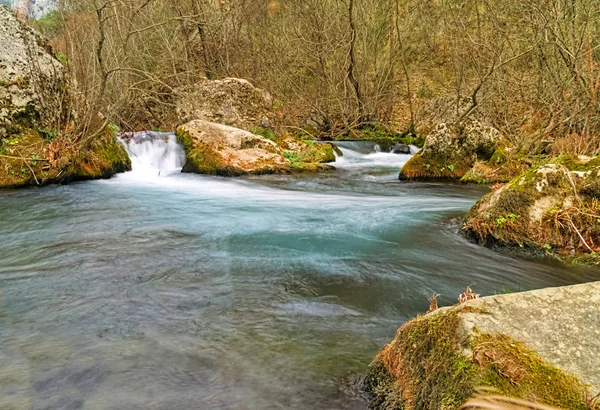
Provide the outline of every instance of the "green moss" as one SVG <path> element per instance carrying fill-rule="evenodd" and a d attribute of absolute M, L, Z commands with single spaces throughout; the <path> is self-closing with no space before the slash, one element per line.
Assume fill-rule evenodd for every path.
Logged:
<path fill-rule="evenodd" d="M 0 177 L 0 188 L 10 188 L 37 185 L 43 185 L 104 178 L 108 178 L 119 172 L 124 172 L 131 169 L 131 162 L 124 148 L 113 133 L 107 130 L 101 135 L 88 142 L 86 146 L 80 148 L 76 151 L 64 151 L 55 164 L 45 159 L 49 143 L 40 131 L 27 129 L 5 141 L 3 145 L 7 155 L 22 157 L 26 159 L 6 158 L 1 158 Z"/>
<path fill-rule="evenodd" d="M 307 144 L 307 148 L 299 154 L 299 161 L 309 163 L 328 163 L 335 162 L 336 158 L 332 144 L 326 143 L 317 143 L 315 144 Z"/>
<path fill-rule="evenodd" d="M 475 387 L 491 387 L 501 395 L 529 400 L 568 409 L 587 409 L 584 400 L 585 386 L 577 379 L 552 366 L 522 344 L 502 335 L 481 334 L 475 329 L 471 336 L 463 336 L 460 331 L 462 306 L 416 318 L 401 327 L 392 343 L 384 348 L 371 365 L 365 380 L 365 388 L 375 409 L 457 409 L 475 394 Z"/>
<path fill-rule="evenodd" d="M 506 396 L 528 399 L 559 408 L 570 409 L 589 409 L 585 402 L 585 386 L 575 377 L 566 373 L 544 361 L 540 356 L 526 347 L 521 343 L 511 339 L 505 335 L 499 335 L 479 334 L 473 342 L 474 356 L 480 367 L 479 386 L 493 387 Z"/>
<path fill-rule="evenodd" d="M 272 129 L 268 128 L 260 127 L 261 126 L 257 127 L 253 127 L 250 131 L 252 133 L 256 135 L 258 135 L 273 141 L 276 141 L 277 137 L 275 133 Z"/>
<path fill-rule="evenodd" d="M 440 158 L 425 158 L 419 153 L 413 156 L 404 166 L 400 172 L 399 177 L 400 180 L 414 180 L 418 181 L 423 180 L 459 180 L 471 169 L 471 164 L 459 159 L 451 160 Z"/>
<path fill-rule="evenodd" d="M 370 364 L 367 374 L 364 380 L 364 390 L 369 393 L 370 403 L 370 408 L 374 410 L 402 410 L 404 407 L 401 391 L 397 384 L 396 378 L 390 374 L 382 360 L 377 359 Z"/>

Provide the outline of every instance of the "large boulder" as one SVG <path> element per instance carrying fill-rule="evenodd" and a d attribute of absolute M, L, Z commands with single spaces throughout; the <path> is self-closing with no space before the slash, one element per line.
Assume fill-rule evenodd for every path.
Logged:
<path fill-rule="evenodd" d="M 598 202 L 600 198 L 600 158 L 564 156 L 533 167 L 520 176 L 484 197 L 474 206 L 468 215 L 464 230 L 468 235 L 484 245 L 506 247 L 520 251 L 525 250 L 536 253 L 552 255 L 575 261 L 599 264 L 600 260 L 596 255 L 600 250 L 600 226 L 598 222 L 600 213 Z"/>
<path fill-rule="evenodd" d="M 273 97 L 266 91 L 255 87 L 248 80 L 233 78 L 227 78 L 222 80 L 211 80 L 205 79 L 193 86 L 180 88 L 175 91 L 176 109 L 180 123 L 185 123 L 197 119 L 231 126 L 251 131 L 259 127 L 267 128 L 272 125 L 273 116 L 272 112 L 273 106 Z"/>
<path fill-rule="evenodd" d="M 275 142 L 241 129 L 202 120 L 195 120 L 181 126 L 177 130 L 177 138 L 184 147 L 186 154 L 186 163 L 182 172 L 228 176 L 235 176 L 253 174 L 290 173 L 290 162 L 284 157 L 284 153 Z"/>
<path fill-rule="evenodd" d="M 427 136 L 422 150 L 407 162 L 400 173 L 400 180 L 438 180 L 442 179 L 459 180 L 465 175 L 478 160 L 489 160 L 495 151 L 497 143 L 500 138 L 500 132 L 492 127 L 483 125 L 479 120 L 471 119 L 461 126 L 445 123 L 438 124 L 436 130 Z"/>
<path fill-rule="evenodd" d="M 25 23 L 17 18 L 15 13 L 4 6 L 0 6 L 0 138 L 13 134 L 24 128 L 51 128 L 62 122 L 64 125 L 67 115 L 66 108 L 68 104 L 67 82 L 63 66 L 53 55 L 47 42 Z"/>
<path fill-rule="evenodd" d="M 23 22 L 8 8 L 0 6 L 0 189 L 54 183 L 64 183 L 77 180 L 107 178 L 118 172 L 130 170 L 130 160 L 122 145 L 118 142 L 113 129 L 107 128 L 104 119 L 98 117 L 91 120 L 88 128 L 91 135 L 87 136 L 79 132 L 70 111 L 71 99 L 68 80 L 63 66 L 54 56 L 46 41 Z"/>
<path fill-rule="evenodd" d="M 600 325 L 600 282 L 587 284 L 475 299 L 469 289 L 462 297 L 471 300 L 450 308 L 442 308 L 408 322 L 399 329 L 394 340 L 379 353 L 371 365 L 364 384 L 373 409 L 391 410 L 434 409 L 457 409 L 476 394 L 476 388 L 492 388 L 494 394 L 521 399 L 566 409 L 580 409 L 593 408 L 588 400 L 600 392 L 600 339 L 598 332 Z"/>
<path fill-rule="evenodd" d="M 293 173 L 328 170 L 334 168 L 324 164 L 335 161 L 335 155 L 331 144 L 299 140 L 291 137 L 279 137 L 277 142 L 241 129 L 201 120 L 195 120 L 179 127 L 177 131 L 177 139 L 184 147 L 186 154 L 186 162 L 182 172 L 228 176 Z"/>

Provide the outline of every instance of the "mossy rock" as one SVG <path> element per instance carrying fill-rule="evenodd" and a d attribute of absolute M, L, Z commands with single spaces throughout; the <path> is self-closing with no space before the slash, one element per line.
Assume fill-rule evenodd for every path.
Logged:
<path fill-rule="evenodd" d="M 420 181 L 433 180 L 451 180 L 458 181 L 466 175 L 477 161 L 488 161 L 497 149 L 501 137 L 499 131 L 490 126 L 485 126 L 478 121 L 472 119 L 461 125 L 440 123 L 435 130 L 427 136 L 422 150 L 409 161 L 405 165 L 401 171 L 399 176 L 401 180 L 416 180 Z"/>
<path fill-rule="evenodd" d="M 78 181 L 109 178 L 118 173 L 127 171 L 131 169 L 131 162 L 123 146 L 117 139 L 113 132 L 107 129 L 84 146 L 74 149 L 72 144 L 67 143 L 68 137 L 55 134 L 52 141 L 47 137 L 48 130 L 38 130 L 26 129 L 21 132 L 0 140 L 0 188 L 14 188 L 30 186 L 39 186 L 58 183 L 66 183 Z M 65 145 L 58 144 L 62 137 Z M 51 148 L 53 139 L 56 145 Z"/>
<path fill-rule="evenodd" d="M 293 172 L 310 172 L 323 171 L 336 169 L 332 166 L 325 165 L 336 161 L 336 152 L 337 148 L 334 144 L 326 142 L 315 142 L 311 140 L 304 140 L 288 136 L 282 136 L 276 140 L 277 144 L 284 152 L 284 156 L 289 160 Z"/>
<path fill-rule="evenodd" d="M 600 194 L 598 179 L 600 172 L 600 160 L 596 158 L 581 158 L 569 156 L 547 160 L 538 164 L 481 199 L 469 212 L 463 231 L 476 241 L 486 246 L 503 248 L 540 255 L 546 255 L 566 260 L 584 261 L 595 259 L 583 256 L 600 253 L 600 225 L 596 216 L 600 213 L 597 199 Z"/>
<path fill-rule="evenodd" d="M 427 181 L 446 180 L 460 180 L 468 171 L 471 167 L 470 163 L 460 159 L 450 160 L 443 158 L 424 158 L 421 153 L 417 153 L 407 162 L 401 170 L 399 176 L 399 180 Z"/>
<path fill-rule="evenodd" d="M 182 145 L 186 154 L 186 162 L 183 168 L 182 172 L 232 177 L 245 175 L 284 174 L 293 172 L 290 161 L 284 157 L 284 153 L 278 145 L 273 141 L 241 129 L 201 120 L 195 120 L 181 126 L 177 130 L 176 135 L 178 140 Z"/>
<path fill-rule="evenodd" d="M 417 318 L 407 323 L 400 328 L 394 340 L 380 352 L 370 366 L 365 381 L 365 389 L 370 399 L 371 408 L 379 410 L 457 409 L 476 394 L 476 387 L 486 387 L 494 389 L 496 394 L 533 401 L 566 409 L 589 409 L 585 401 L 586 387 L 579 379 L 551 365 L 535 352 L 506 335 L 483 333 L 474 328 L 469 333 L 464 331 L 463 314 L 470 312 L 469 307 L 459 306 L 454 308 L 440 310 Z"/>

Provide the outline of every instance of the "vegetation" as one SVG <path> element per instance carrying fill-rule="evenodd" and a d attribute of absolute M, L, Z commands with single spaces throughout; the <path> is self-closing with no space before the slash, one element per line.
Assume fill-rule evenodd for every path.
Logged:
<path fill-rule="evenodd" d="M 278 99 L 279 127 L 325 138 L 356 137 L 364 130 L 382 126 L 403 133 L 426 136 L 440 120 L 461 122 L 471 116 L 479 116 L 495 126 L 522 151 L 533 152 L 553 141 L 556 151 L 594 153 L 600 148 L 598 106 L 600 39 L 598 22 L 600 11 L 593 0 L 507 1 L 461 1 L 423 2 L 419 0 L 388 0 L 375 2 L 366 0 L 232 0 L 217 2 L 211 0 L 155 1 L 65 0 L 59 12 L 37 23 L 53 40 L 54 46 L 67 58 L 79 95 L 84 95 L 87 109 L 102 113 L 125 129 L 172 129 L 177 122 L 171 105 L 174 90 L 197 82 L 201 78 L 242 77 L 269 91 Z"/>

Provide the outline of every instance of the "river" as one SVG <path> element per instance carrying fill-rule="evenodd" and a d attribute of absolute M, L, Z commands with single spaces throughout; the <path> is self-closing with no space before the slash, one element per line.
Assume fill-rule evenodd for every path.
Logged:
<path fill-rule="evenodd" d="M 373 152 L 371 144 L 343 143 L 337 171 L 315 175 L 253 177 L 233 179 L 181 174 L 182 152 L 170 134 L 155 135 L 129 143 L 135 171 L 104 181 L 0 192 L 0 408 L 41 409 L 366 409 L 365 403 L 340 391 L 341 381 L 350 374 L 364 371 L 371 359 L 404 321 L 428 309 L 428 296 L 439 293 L 441 304 L 452 304 L 468 284 L 483 295 L 599 280 L 599 272 L 547 262 L 517 259 L 471 244 L 458 234 L 460 217 L 486 192 L 484 188 L 444 184 L 398 183 L 397 172 L 410 156 Z"/>

